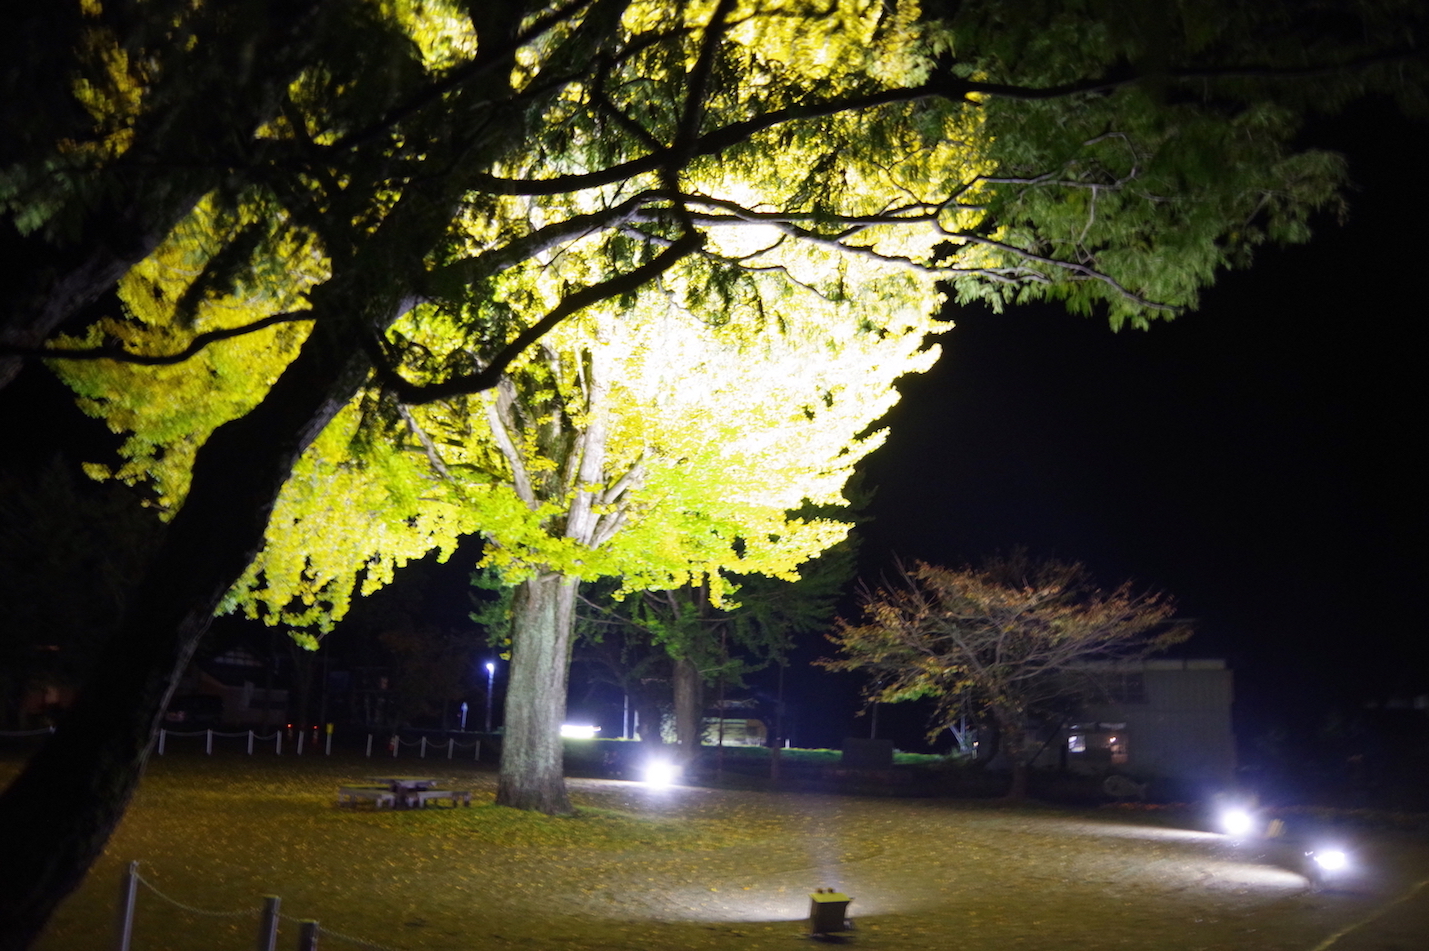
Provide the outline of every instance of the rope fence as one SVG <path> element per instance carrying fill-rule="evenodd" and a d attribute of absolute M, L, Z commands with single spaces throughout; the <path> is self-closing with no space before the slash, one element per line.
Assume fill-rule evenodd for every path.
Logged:
<path fill-rule="evenodd" d="M 388 946 L 321 927 L 318 921 L 281 914 L 281 897 L 274 895 L 264 896 L 262 906 L 230 911 L 217 911 L 195 907 L 166 894 L 139 873 L 139 861 L 129 863 L 121 879 L 113 951 L 131 951 L 134 918 L 140 885 L 164 903 L 194 916 L 228 920 L 250 918 L 257 922 L 255 949 L 259 951 L 276 951 L 281 922 L 296 926 L 297 936 L 296 951 L 317 951 L 320 937 L 378 951 L 398 951 Z"/>
<path fill-rule="evenodd" d="M 388 741 L 388 750 L 393 757 L 397 757 L 401 747 L 410 747 L 419 749 L 419 758 L 426 758 L 428 749 L 439 750 L 445 747 L 447 760 L 453 759 L 456 749 L 474 749 L 474 759 L 479 761 L 481 753 L 481 741 L 477 740 L 470 744 L 457 743 L 454 738 L 448 737 L 446 743 L 429 742 L 425 735 L 414 741 L 403 740 L 398 734 L 393 734 Z M 373 736 L 369 733 L 367 747 L 367 755 L 371 757 Z"/>

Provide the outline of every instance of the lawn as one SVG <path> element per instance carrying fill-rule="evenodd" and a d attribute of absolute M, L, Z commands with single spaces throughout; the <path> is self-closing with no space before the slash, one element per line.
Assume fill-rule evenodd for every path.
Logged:
<path fill-rule="evenodd" d="M 1129 816 L 923 799 L 897 800 L 676 787 L 662 792 L 624 781 L 572 780 L 577 818 L 552 819 L 494 807 L 494 774 L 459 761 L 403 759 L 398 772 L 445 776 L 476 791 L 474 806 L 404 812 L 340 809 L 334 805 L 337 784 L 396 767 L 392 759 L 174 755 L 155 759 L 128 816 L 84 886 L 62 908 L 39 947 L 45 951 L 108 949 L 117 886 L 127 861 L 138 858 L 147 887 L 139 891 L 135 951 L 250 949 L 263 895 L 281 895 L 283 914 L 323 924 L 322 949 L 361 947 L 338 934 L 395 949 L 631 949 L 747 951 L 796 947 L 814 887 L 833 887 L 853 896 L 854 944 L 869 951 L 956 948 L 960 951 L 1135 949 L 1306 951 L 1388 901 L 1429 870 L 1429 852 L 1420 844 L 1359 836 L 1354 849 L 1367 868 L 1340 889 L 1312 893 L 1296 873 L 1297 842 L 1232 843 L 1220 836 Z M 297 925 L 285 920 L 279 947 L 294 947 Z M 0 783 L 18 767 L 14 760 L 0 760 Z M 232 915 L 213 918 L 174 904 Z"/>

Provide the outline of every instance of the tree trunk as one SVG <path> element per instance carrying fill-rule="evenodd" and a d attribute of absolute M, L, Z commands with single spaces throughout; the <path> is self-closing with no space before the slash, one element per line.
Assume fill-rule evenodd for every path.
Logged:
<path fill-rule="evenodd" d="M 682 756 L 689 762 L 693 762 L 699 754 L 702 738 L 703 686 L 701 673 L 696 664 L 687 656 L 674 660 L 673 686 L 677 741 Z"/>
<path fill-rule="evenodd" d="M 997 720 L 1000 745 L 1011 766 L 1011 784 L 1006 798 L 1013 801 L 1022 801 L 1028 797 L 1029 764 L 1029 745 L 1027 741 L 1027 728 L 1025 719 L 1015 713 L 993 710 Z"/>
<path fill-rule="evenodd" d="M 635 706 L 637 717 L 637 730 L 640 741 L 650 753 L 660 752 L 664 746 L 664 739 L 661 732 L 662 704 L 646 696 L 639 696 Z"/>
<path fill-rule="evenodd" d="M 563 744 L 560 732 L 566 709 L 567 683 L 579 580 L 551 573 L 524 582 L 517 587 L 512 607 L 512 656 L 507 690 L 505 728 L 496 804 L 554 815 L 566 815 L 572 812 L 563 777 Z"/>
<path fill-rule="evenodd" d="M 1006 798 L 1011 801 L 1025 801 L 1028 797 L 1028 778 L 1029 766 L 1024 762 L 1017 760 L 1013 762 L 1011 784 Z"/>
<path fill-rule="evenodd" d="M 78 886 L 116 827 L 139 781 L 163 711 L 217 605 L 259 550 L 273 505 L 298 456 L 362 384 L 370 366 L 355 341 L 339 340 L 319 322 L 296 360 L 284 372 L 262 403 L 247 415 L 218 428 L 197 455 L 188 499 L 168 528 L 154 560 L 114 638 L 104 648 L 91 679 L 55 733 L 0 797 L 0 842 L 4 842 L 4 860 L 0 862 L 0 951 L 18 951 L 30 945 L 60 902 Z M 349 306 L 338 320 L 359 312 L 361 308 Z"/>

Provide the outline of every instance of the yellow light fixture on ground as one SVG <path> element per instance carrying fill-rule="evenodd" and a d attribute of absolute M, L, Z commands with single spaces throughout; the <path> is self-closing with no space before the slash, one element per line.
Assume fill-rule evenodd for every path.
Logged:
<path fill-rule="evenodd" d="M 814 935 L 821 935 L 852 930 L 851 923 L 847 917 L 847 907 L 852 899 L 845 894 L 837 892 L 831 889 L 817 889 L 810 896 L 811 901 L 809 921 L 809 934 Z"/>

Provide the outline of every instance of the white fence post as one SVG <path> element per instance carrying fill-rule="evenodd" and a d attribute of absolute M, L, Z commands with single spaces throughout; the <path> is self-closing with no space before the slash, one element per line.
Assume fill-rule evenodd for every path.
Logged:
<path fill-rule="evenodd" d="M 420 737 L 419 758 L 425 758 L 427 743 L 426 736 Z"/>
<path fill-rule="evenodd" d="M 267 895 L 264 899 L 264 905 L 261 912 L 256 945 L 257 951 L 275 951 L 276 947 L 279 924 L 279 910 L 281 903 L 281 896 Z"/>
<path fill-rule="evenodd" d="M 121 880 L 119 900 L 117 909 L 114 951 L 129 951 L 132 936 L 133 916 L 137 894 L 138 880 L 138 861 L 131 861 Z"/>
<path fill-rule="evenodd" d="M 282 751 L 282 730 L 280 726 L 279 728 L 275 728 L 275 749 L 276 755 L 281 755 Z"/>
<path fill-rule="evenodd" d="M 449 737 L 448 742 L 448 758 L 450 761 L 453 757 L 454 749 L 454 738 Z"/>
<path fill-rule="evenodd" d="M 479 762 L 481 757 L 481 740 L 475 740 L 475 750 L 474 759 Z"/>
<path fill-rule="evenodd" d="M 332 739 L 333 733 L 333 725 L 329 722 L 326 729 L 326 734 L 325 755 L 330 756 L 331 754 Z"/>
<path fill-rule="evenodd" d="M 164 755 L 165 747 L 166 732 L 162 727 L 159 732 L 157 751 L 159 755 Z"/>
<path fill-rule="evenodd" d="M 303 752 L 305 730 L 299 729 L 297 737 L 295 755 L 301 756 Z"/>
<path fill-rule="evenodd" d="M 298 951 L 317 951 L 318 945 L 319 926 L 316 920 L 305 920 L 300 923 L 300 929 L 298 945 Z"/>
<path fill-rule="evenodd" d="M 369 733 L 366 746 L 366 755 L 369 759 L 372 755 L 373 735 Z"/>
<path fill-rule="evenodd" d="M 400 736 L 397 734 L 393 734 L 391 742 L 392 755 L 395 759 L 398 754 L 398 750 L 400 746 Z"/>
<path fill-rule="evenodd" d="M 213 741 L 213 731 L 211 728 L 206 730 L 206 755 L 212 755 Z"/>
<path fill-rule="evenodd" d="M 247 745 L 247 754 L 251 756 L 253 755 L 254 740 L 254 732 L 251 728 L 248 732 Z"/>

